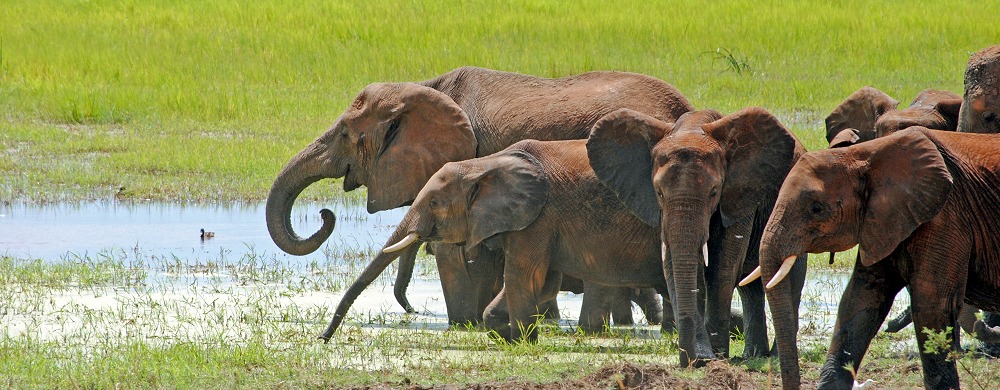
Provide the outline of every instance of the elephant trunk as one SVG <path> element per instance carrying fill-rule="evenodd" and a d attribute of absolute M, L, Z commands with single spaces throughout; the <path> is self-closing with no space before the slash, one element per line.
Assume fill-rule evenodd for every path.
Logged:
<path fill-rule="evenodd" d="M 311 184 L 324 178 L 340 177 L 334 173 L 329 173 L 328 164 L 323 158 L 325 147 L 317 140 L 289 161 L 277 177 L 272 185 L 267 199 L 265 212 L 268 231 L 272 239 L 281 250 L 293 255 L 304 255 L 314 252 L 332 233 L 335 223 L 335 217 L 333 212 L 323 208 L 320 212 L 323 221 L 322 227 L 310 237 L 304 239 L 295 233 L 291 224 L 291 212 L 293 204 L 301 192 Z"/>
<path fill-rule="evenodd" d="M 675 319 L 678 331 L 678 341 L 680 349 L 680 365 L 686 367 L 693 360 L 703 357 L 710 357 L 710 350 L 707 356 L 703 356 L 705 351 L 699 351 L 699 344 L 700 334 L 705 331 L 699 305 L 699 270 L 704 260 L 701 251 L 706 241 L 708 228 L 708 218 L 697 212 L 699 208 L 676 204 L 665 217 L 667 231 L 664 235 L 669 246 L 670 266 L 668 278 L 672 278 L 675 292 L 674 296 Z"/>
<path fill-rule="evenodd" d="M 773 325 L 775 329 L 775 340 L 778 350 L 782 382 L 782 388 L 787 389 L 799 389 L 801 379 L 798 361 L 797 336 L 797 322 L 796 309 L 793 303 L 793 283 L 789 279 L 766 290 L 766 295 L 772 316 Z M 785 230 L 780 223 L 769 223 L 761 242 L 760 257 L 762 281 L 766 282 L 772 279 L 782 265 L 784 260 L 791 255 L 797 255 L 790 246 L 782 244 L 789 241 L 784 236 Z M 775 210 L 770 222 L 780 222 L 781 210 Z"/>
<path fill-rule="evenodd" d="M 382 249 L 348 289 L 338 305 L 333 318 L 325 332 L 319 337 L 327 343 L 343 320 L 352 304 L 358 297 L 385 269 L 389 264 L 402 254 L 420 245 L 421 241 L 412 242 L 409 246 L 398 251 L 387 251 Z M 415 218 L 412 213 L 408 213 L 387 241 L 383 248 L 387 248 L 401 241 L 413 230 Z"/>

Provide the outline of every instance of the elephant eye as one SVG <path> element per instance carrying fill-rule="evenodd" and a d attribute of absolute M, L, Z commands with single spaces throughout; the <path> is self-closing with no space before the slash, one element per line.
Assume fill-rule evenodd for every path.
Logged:
<path fill-rule="evenodd" d="M 657 189 L 656 192 L 657 197 L 661 199 L 663 198 L 663 195 L 661 190 Z"/>
<path fill-rule="evenodd" d="M 994 113 L 988 113 L 983 116 L 983 120 L 986 122 L 994 122 L 996 119 L 997 115 Z"/>
<path fill-rule="evenodd" d="M 710 197 L 713 197 L 717 195 L 718 194 L 718 190 L 717 187 L 713 187 L 711 190 L 710 195 Z"/>
<path fill-rule="evenodd" d="M 814 200 L 810 207 L 810 211 L 814 216 L 821 217 L 825 214 L 828 208 L 825 204 Z"/>
<path fill-rule="evenodd" d="M 435 208 L 439 205 L 438 204 L 435 200 L 431 200 L 429 203 L 429 207 L 431 208 Z"/>

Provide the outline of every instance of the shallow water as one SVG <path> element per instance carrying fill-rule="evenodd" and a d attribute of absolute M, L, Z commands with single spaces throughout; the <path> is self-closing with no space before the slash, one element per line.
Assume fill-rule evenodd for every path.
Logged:
<path fill-rule="evenodd" d="M 29 205 L 14 205 L 0 206 L 0 253 L 21 257 L 58 260 L 70 254 L 83 255 L 118 249 L 133 250 L 137 248 L 147 255 L 176 255 L 183 259 L 196 261 L 216 257 L 221 252 L 237 257 L 251 251 L 258 253 L 273 253 L 307 261 L 324 256 L 322 248 L 313 254 L 297 257 L 287 255 L 275 246 L 266 229 L 263 204 L 203 205 L 185 205 L 150 203 L 124 203 L 101 201 L 86 203 L 37 206 Z M 351 247 L 380 247 L 406 212 L 404 208 L 369 215 L 360 208 L 343 205 L 300 204 L 293 208 L 292 219 L 293 227 L 300 236 L 308 237 L 322 225 L 318 210 L 329 207 L 337 216 L 337 227 L 323 248 L 345 244 Z M 200 239 L 200 228 L 215 233 L 215 237 L 207 240 Z"/>
<path fill-rule="evenodd" d="M 149 203 L 103 202 L 39 206 L 23 205 L 0 206 L 0 252 L 20 258 L 37 258 L 53 262 L 110 251 L 140 252 L 144 256 L 163 256 L 194 264 L 226 258 L 239 258 L 247 253 L 274 258 L 283 263 L 307 264 L 314 261 L 331 260 L 327 253 L 332 248 L 345 247 L 360 252 L 379 249 L 406 212 L 404 208 L 368 215 L 361 206 L 344 205 L 299 204 L 293 210 L 292 219 L 294 227 L 301 236 L 309 236 L 321 226 L 318 210 L 328 207 L 338 216 L 336 228 L 327 243 L 315 253 L 301 257 L 287 255 L 274 245 L 265 229 L 264 204 L 205 205 L 184 205 Z M 810 323 L 823 333 L 832 329 L 840 296 L 846 284 L 849 273 L 811 270 L 803 296 L 802 323 Z M 410 289 L 411 302 L 432 322 L 443 321 L 446 317 L 440 286 L 435 276 L 416 277 Z M 379 278 L 352 307 L 352 312 L 403 313 L 392 297 L 391 277 Z M 580 295 L 562 292 L 559 299 L 563 319 L 576 319 L 582 299 Z M 331 310 L 339 300 L 340 291 L 323 297 Z M 202 240 L 199 236 L 202 228 L 216 233 L 214 239 Z M 896 306 L 905 305 L 909 298 L 904 292 Z M 642 314 L 636 308 L 635 318 L 640 321 Z M 350 279 L 360 270 L 355 264 Z"/>

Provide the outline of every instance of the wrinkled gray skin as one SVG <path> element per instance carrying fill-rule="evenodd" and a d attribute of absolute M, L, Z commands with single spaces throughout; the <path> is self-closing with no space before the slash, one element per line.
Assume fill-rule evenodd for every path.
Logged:
<path fill-rule="evenodd" d="M 965 90 L 958 129 L 959 132 L 985 133 L 1000 133 L 1000 44 L 982 50 L 974 54 L 969 60 L 964 78 Z"/>
<path fill-rule="evenodd" d="M 751 107 L 724 117 L 713 110 L 694 111 L 683 115 L 672 125 L 635 111 L 620 110 L 605 117 L 595 125 L 587 145 L 590 163 L 600 180 L 615 192 L 632 213 L 648 225 L 659 230 L 667 262 L 664 270 L 677 321 L 679 342 L 682 351 L 693 351 L 697 354 L 681 355 L 680 365 L 686 366 L 689 361 L 729 356 L 730 306 L 736 282 L 759 264 L 757 245 L 784 176 L 805 149 L 789 131 L 764 109 Z M 744 307 L 746 338 L 745 357 L 769 354 L 765 321 L 763 285 L 759 282 L 738 289 Z M 799 282 L 800 291 L 805 274 L 805 261 L 791 278 Z M 706 242 L 709 250 L 709 264 L 706 268 L 699 253 Z M 706 290 L 698 285 L 703 277 L 707 288 L 707 301 L 692 292 Z M 704 301 L 707 306 L 704 320 L 700 306 Z"/>
<path fill-rule="evenodd" d="M 854 92 L 832 111 L 826 119 L 827 140 L 832 144 L 834 139 L 845 130 L 854 129 L 859 138 L 858 142 L 862 142 L 890 134 L 896 131 L 914 126 L 921 126 L 933 129 L 954 131 L 957 127 L 960 108 L 962 104 L 962 96 L 948 91 L 925 89 L 916 96 L 909 106 L 901 110 L 896 108 L 899 102 L 883 92 L 874 88 L 867 86 Z"/>
<path fill-rule="evenodd" d="M 465 66 L 424 82 L 408 83 L 376 83 L 367 86 L 329 129 L 289 161 L 274 181 L 267 200 L 266 215 L 268 230 L 277 246 L 290 254 L 303 255 L 315 251 L 332 233 L 335 217 L 328 209 L 320 210 L 324 222 L 320 230 L 307 238 L 300 237 L 292 228 L 290 215 L 295 198 L 309 185 L 324 178 L 343 178 L 344 191 L 350 191 L 365 185 L 368 189 L 367 208 L 371 213 L 410 204 L 431 175 L 447 162 L 464 160 L 497 152 L 522 139 L 585 139 L 591 125 L 604 114 L 620 108 L 631 108 L 670 122 L 693 108 L 680 92 L 661 80 L 638 74 L 619 72 L 593 72 L 557 79 L 551 79 Z M 482 274 L 478 280 L 468 275 L 463 266 L 440 269 L 449 319 L 453 323 L 478 322 L 485 302 L 489 302 L 498 285 L 494 274 Z M 412 309 L 405 297 L 417 250 L 413 248 L 403 254 L 395 287 L 396 298 L 407 311 Z M 457 251 L 440 248 L 438 256 L 456 255 Z M 438 264 L 456 264 L 456 259 L 448 258 Z"/>
<path fill-rule="evenodd" d="M 786 177 L 762 239 L 760 254 L 763 280 L 771 280 L 788 256 L 846 250 L 858 244 L 859 256 L 841 302 L 818 387 L 848 389 L 870 343 L 885 319 L 897 293 L 905 286 L 911 294 L 914 326 L 944 333 L 951 326 L 949 349 L 958 349 L 957 319 L 963 302 L 988 310 L 1000 309 L 1000 253 L 995 226 L 1000 217 L 998 183 L 1000 160 L 995 152 L 1000 140 L 994 136 L 937 131 L 914 127 L 880 138 L 848 147 L 814 151 L 802 156 Z M 788 283 L 775 280 L 766 295 L 775 321 L 783 388 L 800 388 L 800 376 L 795 331 L 777 326 L 781 319 L 790 316 Z M 958 388 L 958 374 L 954 359 L 944 352 L 926 352 L 927 333 L 916 332 L 926 388 Z"/>
<path fill-rule="evenodd" d="M 401 252 L 427 241 L 457 246 L 467 254 L 485 249 L 503 252 L 504 288 L 484 312 L 484 323 L 507 341 L 536 340 L 537 332 L 533 326 L 540 311 L 539 304 L 552 299 L 558 291 L 564 274 L 591 284 L 632 288 L 655 288 L 663 294 L 666 290 L 657 230 L 639 221 L 595 176 L 587 161 L 586 140 L 550 141 L 525 140 L 491 156 L 445 164 L 422 189 L 384 248 L 395 246 L 405 236 L 415 235 L 418 239 L 396 252 L 381 251 L 345 293 L 323 338 L 328 340 L 339 326 L 354 300 L 386 267 Z"/>

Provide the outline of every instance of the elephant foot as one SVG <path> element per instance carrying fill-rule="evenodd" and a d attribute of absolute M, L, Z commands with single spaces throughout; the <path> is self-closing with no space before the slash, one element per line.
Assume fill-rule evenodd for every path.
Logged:
<path fill-rule="evenodd" d="M 676 330 L 676 325 L 672 320 L 668 322 L 664 321 L 661 325 L 660 330 L 661 333 L 676 333 L 677 329 Z"/>

